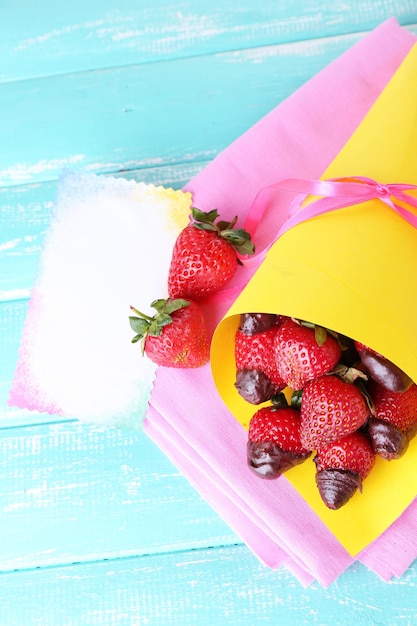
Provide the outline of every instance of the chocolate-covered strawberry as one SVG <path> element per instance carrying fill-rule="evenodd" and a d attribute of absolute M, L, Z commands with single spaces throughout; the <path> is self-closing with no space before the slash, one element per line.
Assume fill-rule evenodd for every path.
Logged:
<path fill-rule="evenodd" d="M 297 410 L 286 405 L 285 400 L 281 398 L 283 404 L 260 408 L 251 419 L 249 426 L 247 448 L 247 461 L 250 468 L 259 476 L 265 479 L 271 479 L 276 478 L 289 469 L 301 463 L 309 457 L 311 453 L 302 446 L 300 439 L 300 418 Z"/>
<path fill-rule="evenodd" d="M 319 449 L 314 459 L 316 467 L 316 483 L 323 501 L 328 508 L 335 510 L 340 508 L 348 502 L 358 489 L 362 492 L 362 483 L 370 472 L 375 462 L 375 455 L 368 437 L 362 432 L 355 432 L 324 446 Z"/>
<path fill-rule="evenodd" d="M 413 383 L 412 379 L 402 370 L 396 365 L 379 353 L 365 345 L 355 340 L 355 347 L 359 355 L 362 365 L 371 378 L 388 390 L 395 392 L 405 392 Z"/>
<path fill-rule="evenodd" d="M 367 420 L 370 413 L 369 407 L 361 391 L 355 384 L 344 381 L 337 376 L 328 374 L 310 381 L 305 386 L 302 394 L 301 411 L 301 439 L 303 446 L 307 449 L 314 450 L 351 433 L 363 426 Z"/>
<path fill-rule="evenodd" d="M 398 459 L 404 454 L 408 447 L 410 439 L 415 435 L 417 426 L 417 385 L 413 383 L 405 392 L 395 392 L 388 390 L 378 383 L 374 382 L 367 388 L 373 404 L 373 416 L 369 419 L 368 427 L 374 451 L 386 460 Z"/>
<path fill-rule="evenodd" d="M 288 386 L 295 390 L 301 390 L 308 381 L 331 371 L 341 357 L 341 349 L 336 339 L 323 328 L 319 327 L 309 327 L 288 317 L 280 327 L 275 339 L 275 355 L 278 371 Z"/>
<path fill-rule="evenodd" d="M 264 313 L 244 313 L 240 315 L 239 330 L 246 334 L 251 336 L 257 334 L 277 325 L 282 318 L 276 314 Z"/>
<path fill-rule="evenodd" d="M 249 403 L 254 405 L 258 405 L 273 398 L 277 391 L 275 387 L 267 375 L 263 371 L 256 369 L 248 369 L 244 368 L 236 371 L 235 386 L 239 394 L 243 398 Z"/>
<path fill-rule="evenodd" d="M 235 386 L 241 396 L 250 403 L 256 405 L 268 400 L 287 385 L 280 375 L 275 359 L 274 350 L 274 342 L 279 326 L 275 323 L 265 330 L 253 334 L 249 334 L 243 330 L 237 330 L 235 336 L 235 354 L 236 376 Z"/>

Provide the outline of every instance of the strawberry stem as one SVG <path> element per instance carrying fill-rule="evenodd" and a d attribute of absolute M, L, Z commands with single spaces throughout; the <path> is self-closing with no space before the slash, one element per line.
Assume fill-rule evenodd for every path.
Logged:
<path fill-rule="evenodd" d="M 288 408 L 288 403 L 285 394 L 282 392 L 277 392 L 279 393 L 275 394 L 271 400 L 272 404 L 275 409 Z"/>
<path fill-rule="evenodd" d="M 301 411 L 302 397 L 303 390 L 296 390 L 298 391 L 293 391 L 291 398 L 291 407 L 296 409 Z"/>
<path fill-rule="evenodd" d="M 368 380 L 368 377 L 363 371 L 356 368 L 347 366 L 339 362 L 333 369 L 330 373 L 336 375 L 340 378 L 345 382 L 349 383 L 353 383 L 360 380 Z"/>
<path fill-rule="evenodd" d="M 137 309 L 131 305 L 130 306 L 130 310 L 137 314 L 140 317 L 150 322 L 154 319 L 153 318 L 141 312 Z"/>
<path fill-rule="evenodd" d="M 155 337 L 160 336 L 164 328 L 172 322 L 171 314 L 181 309 L 190 305 L 189 301 L 182 299 L 159 299 L 152 302 L 151 305 L 157 311 L 153 317 L 144 314 L 134 307 L 130 305 L 130 310 L 134 312 L 137 316 L 129 316 L 129 322 L 131 327 L 135 334 L 132 340 L 132 344 L 142 340 L 142 346 L 144 346 L 144 342 L 147 336 L 151 336 Z"/>
<path fill-rule="evenodd" d="M 242 228 L 234 228 L 239 217 L 235 216 L 231 222 L 223 221 L 218 221 L 216 224 L 215 221 L 219 216 L 217 209 L 212 210 L 208 212 L 204 212 L 193 206 L 191 210 L 193 220 L 192 225 L 199 229 L 214 232 L 220 237 L 226 240 L 230 245 L 234 247 L 237 252 L 243 255 L 249 255 L 254 253 L 255 249 L 254 245 L 251 240 L 251 236 L 247 231 Z"/>

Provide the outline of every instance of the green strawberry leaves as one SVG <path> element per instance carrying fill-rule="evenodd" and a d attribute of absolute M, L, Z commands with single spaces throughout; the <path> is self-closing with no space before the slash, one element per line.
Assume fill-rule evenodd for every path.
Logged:
<path fill-rule="evenodd" d="M 315 325 L 314 332 L 315 330 L 315 338 L 316 342 L 319 346 L 323 346 L 327 339 L 328 334 L 325 328 L 321 327 L 322 326 Z"/>
<path fill-rule="evenodd" d="M 150 324 L 150 322 L 143 318 L 131 316 L 129 318 L 131 329 L 137 334 L 131 339 L 132 343 L 135 343 L 141 340 L 146 334 Z M 136 310 L 132 308 L 132 310 Z"/>
<path fill-rule="evenodd" d="M 159 316 L 158 320 L 159 319 L 164 316 L 170 316 L 174 312 L 189 305 L 189 301 L 179 298 L 176 299 L 160 299 L 156 300 L 151 303 L 151 307 L 155 308 Z"/>
<path fill-rule="evenodd" d="M 226 240 L 242 255 L 250 255 L 254 253 L 255 249 L 254 245 L 251 240 L 251 237 L 249 233 L 243 229 L 238 229 L 234 230 L 229 228 L 227 229 L 221 230 L 219 234 Z"/>
<path fill-rule="evenodd" d="M 208 212 L 204 212 L 193 206 L 191 210 L 193 221 L 193 225 L 198 228 L 203 230 L 212 231 L 218 231 L 218 225 L 214 224 L 215 220 L 219 217 L 219 212 L 215 209 Z M 224 221 L 223 224 L 227 224 Z"/>
<path fill-rule="evenodd" d="M 135 332 L 135 336 L 131 339 L 132 343 L 136 343 L 142 340 L 142 353 L 144 350 L 144 343 L 148 335 L 156 337 L 160 336 L 164 327 L 172 323 L 172 314 L 176 311 L 190 305 L 189 301 L 179 298 L 175 299 L 159 299 L 152 302 L 151 306 L 156 310 L 156 314 L 152 317 L 141 312 L 132 306 L 129 308 L 137 315 L 129 316 L 129 321 L 131 329 Z"/>
<path fill-rule="evenodd" d="M 247 231 L 242 228 L 234 229 L 237 222 L 237 215 L 231 222 L 223 221 L 219 221 L 215 223 L 219 215 L 218 211 L 215 209 L 208 212 L 204 212 L 195 207 L 191 209 L 193 220 L 193 224 L 197 229 L 213 232 L 224 239 L 233 246 L 238 253 L 242 255 L 250 255 L 254 253 L 255 249 L 253 242 L 251 240 L 251 236 Z"/>
<path fill-rule="evenodd" d="M 339 333 L 329 330 L 329 329 L 307 321 L 294 318 L 291 319 L 295 322 L 307 328 L 310 328 L 314 330 L 315 340 L 318 346 L 322 346 L 326 342 L 328 335 L 334 337 L 338 342 L 342 350 L 347 348 L 344 346 L 343 341 Z"/>
<path fill-rule="evenodd" d="M 275 409 L 288 408 L 289 406 L 288 402 L 284 393 L 282 392 L 278 392 L 271 400 L 273 408 Z"/>

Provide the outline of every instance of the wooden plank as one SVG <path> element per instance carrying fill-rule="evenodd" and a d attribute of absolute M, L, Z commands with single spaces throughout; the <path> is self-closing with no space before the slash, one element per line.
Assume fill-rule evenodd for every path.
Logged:
<path fill-rule="evenodd" d="M 48 225 L 53 202 L 56 191 L 56 182 L 0 189 L 0 301 L 27 298 L 37 270 L 41 245 Z"/>
<path fill-rule="evenodd" d="M 220 151 L 332 60 L 359 39 L 359 34 L 340 37 L 243 50 L 208 56 L 53 77 L 46 79 L 0 84 L 0 100 L 2 107 L 0 134 L 2 149 L 0 156 L 0 187 L 38 182 L 56 179 L 64 167 L 78 168 L 99 173 L 116 172 L 211 159 Z"/>
<path fill-rule="evenodd" d="M 402 25 L 417 22 L 416 4 L 411 0 L 397 0 L 374 3 L 371 8 L 360 0 L 351 0 L 348 12 L 345 5 L 339 2 L 310 0 L 295 4 L 293 0 L 281 0 L 279 8 L 273 3 L 254 4 L 248 0 L 232 0 L 226 3 L 216 0 L 208 3 L 204 0 L 178 1 L 172 6 L 164 0 L 153 0 L 152 7 L 146 2 L 125 1 L 117 6 L 110 0 L 104 0 L 99 3 L 88 3 L 78 0 L 62 5 L 53 5 L 47 0 L 41 0 L 35 4 L 27 3 L 2 3 L 0 10 L 0 82 L 64 73 L 70 73 L 105 67 L 112 67 L 196 55 L 338 35 L 369 30 L 394 14 Z"/>
<path fill-rule="evenodd" d="M 0 572 L 88 561 L 233 544 L 241 542 L 146 435 L 136 432 L 95 427 L 75 422 L 0 430 Z"/>
<path fill-rule="evenodd" d="M 124 559 L 37 570 L 8 573 L 0 576 L 0 605 L 2 609 L 2 625 L 77 626 L 81 624 L 117 626 L 211 626 L 215 624 L 233 626 L 256 624 L 311 626 L 346 626 L 352 624 L 371 625 L 410 626 L 415 623 L 417 604 L 417 568 L 411 568 L 400 581 L 394 580 L 388 585 L 357 563 L 326 591 L 316 584 L 304 590 L 285 568 L 275 572 L 262 566 L 244 546 L 233 547 L 149 556 L 136 559 Z"/>

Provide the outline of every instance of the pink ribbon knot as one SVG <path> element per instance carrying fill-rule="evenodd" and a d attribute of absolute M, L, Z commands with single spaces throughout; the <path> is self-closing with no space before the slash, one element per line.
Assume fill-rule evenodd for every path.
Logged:
<path fill-rule="evenodd" d="M 358 204 L 371 200 L 378 199 L 388 206 L 414 227 L 417 228 L 417 215 L 401 204 L 417 209 L 417 199 L 405 192 L 417 189 L 417 185 L 402 183 L 382 184 L 370 178 L 359 176 L 323 180 L 286 179 L 265 187 L 259 191 L 249 211 L 244 226 L 249 232 L 254 233 L 263 216 L 267 206 L 274 195 L 281 191 L 289 191 L 297 194 L 290 206 L 287 219 L 283 222 L 277 234 L 267 248 L 255 255 L 259 260 L 259 254 L 264 254 L 282 234 L 300 223 L 331 211 Z M 320 196 L 316 200 L 305 206 L 301 206 L 308 196 Z M 251 260 L 245 258 L 246 263 Z"/>
<path fill-rule="evenodd" d="M 249 210 L 243 226 L 253 236 L 264 215 L 268 204 L 275 195 L 281 191 L 289 191 L 296 194 L 289 208 L 288 218 L 284 220 L 270 243 L 252 256 L 238 256 L 247 268 L 256 268 L 263 260 L 267 252 L 274 244 L 280 236 L 293 227 L 307 220 L 328 212 L 372 200 L 379 199 L 397 213 L 415 228 L 417 228 L 417 215 L 397 202 L 403 203 L 417 210 L 417 199 L 405 192 L 417 189 L 417 185 L 409 184 L 382 184 L 370 178 L 358 176 L 324 180 L 286 179 L 262 188 L 256 196 Z M 244 285 L 238 284 L 222 290 L 210 297 L 210 302 L 221 301 L 226 297 L 233 298 L 237 297 Z M 308 196 L 320 196 L 316 200 L 305 206 L 301 206 Z"/>

